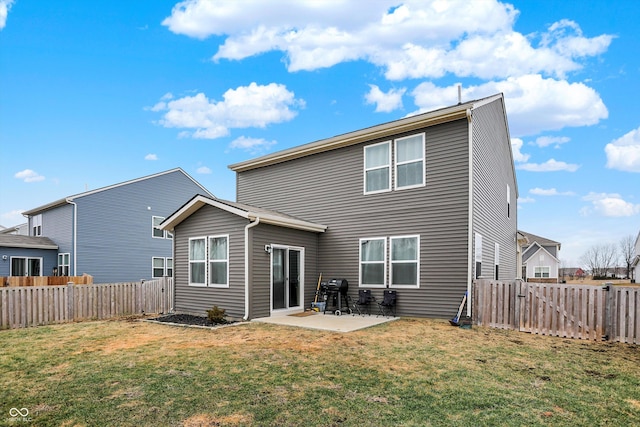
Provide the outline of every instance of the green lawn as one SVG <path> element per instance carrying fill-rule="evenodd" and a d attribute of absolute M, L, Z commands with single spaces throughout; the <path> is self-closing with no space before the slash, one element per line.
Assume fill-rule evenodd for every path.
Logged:
<path fill-rule="evenodd" d="M 349 334 L 314 331 L 263 324 L 247 324 L 214 330 L 181 328 L 135 321 L 89 322 L 0 332 L 0 425 L 71 426 L 251 426 L 378 426 L 607 425 L 613 426 L 640 425 L 640 350 L 637 346 L 534 336 L 522 333 L 481 328 L 467 330 L 451 327 L 444 321 L 405 319 Z M 26 419 L 10 416 L 12 408 L 29 410 Z"/>

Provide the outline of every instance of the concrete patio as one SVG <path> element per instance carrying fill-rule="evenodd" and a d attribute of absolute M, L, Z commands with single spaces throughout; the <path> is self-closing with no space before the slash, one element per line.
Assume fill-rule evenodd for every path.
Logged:
<path fill-rule="evenodd" d="M 340 332 L 350 332 L 392 321 L 397 320 L 399 317 L 380 317 L 365 315 L 348 315 L 346 314 L 339 316 L 327 313 L 305 312 L 304 314 L 300 314 L 277 316 L 253 319 L 253 321 L 258 322 L 322 330 Z"/>

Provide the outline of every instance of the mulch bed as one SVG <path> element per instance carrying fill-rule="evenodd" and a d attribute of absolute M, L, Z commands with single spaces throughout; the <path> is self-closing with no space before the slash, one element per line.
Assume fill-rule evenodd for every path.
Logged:
<path fill-rule="evenodd" d="M 184 314 L 173 314 L 154 318 L 148 320 L 153 320 L 159 322 L 165 323 L 169 323 L 192 326 L 199 326 L 212 327 L 235 323 L 232 321 L 226 320 L 222 323 L 216 323 L 211 321 L 206 317 Z"/>

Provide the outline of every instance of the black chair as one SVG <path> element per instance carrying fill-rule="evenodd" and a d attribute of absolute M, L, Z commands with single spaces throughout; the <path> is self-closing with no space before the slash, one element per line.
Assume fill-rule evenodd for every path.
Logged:
<path fill-rule="evenodd" d="M 383 301 L 378 303 L 379 311 L 379 315 L 387 316 L 391 315 L 395 317 L 396 315 L 396 311 L 397 291 L 393 290 L 385 289 L 383 292 Z"/>
<path fill-rule="evenodd" d="M 353 306 L 354 310 L 360 315 L 362 315 L 364 310 L 366 309 L 367 314 L 371 315 L 371 303 L 376 301 L 374 296 L 372 295 L 371 290 L 360 289 L 359 292 L 358 300 L 353 302 Z M 355 311 L 353 314 L 355 315 Z"/>

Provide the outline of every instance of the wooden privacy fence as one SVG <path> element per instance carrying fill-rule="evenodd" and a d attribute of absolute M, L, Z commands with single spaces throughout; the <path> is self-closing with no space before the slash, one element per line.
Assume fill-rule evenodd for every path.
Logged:
<path fill-rule="evenodd" d="M 518 281 L 512 282 L 502 282 L 487 280 L 478 280 L 474 282 L 472 301 L 473 320 L 475 324 L 497 328 L 518 330 L 535 334 L 591 340 L 606 340 L 640 344 L 640 287 L 600 286 L 551 284 Z"/>
<path fill-rule="evenodd" d="M 93 284 L 93 277 L 89 275 L 84 275 L 82 276 L 18 276 L 0 277 L 0 287 L 7 286 L 59 286 L 66 285 L 71 282 L 75 284 Z"/>
<path fill-rule="evenodd" d="M 15 328 L 62 323 L 84 320 L 98 320 L 130 315 L 138 315 L 146 313 L 164 313 L 173 310 L 173 279 L 167 278 L 151 281 L 124 283 L 88 285 L 42 286 L 0 288 L 0 329 Z"/>

